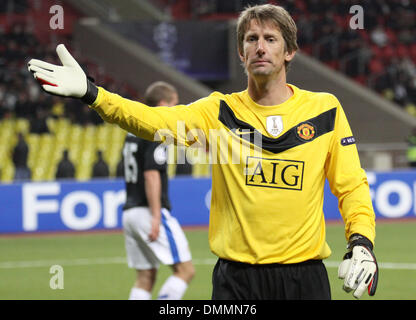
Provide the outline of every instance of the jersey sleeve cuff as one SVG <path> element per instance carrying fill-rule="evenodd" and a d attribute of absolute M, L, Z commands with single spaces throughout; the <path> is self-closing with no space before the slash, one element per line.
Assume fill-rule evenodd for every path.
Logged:
<path fill-rule="evenodd" d="M 88 105 L 93 108 L 94 108 L 98 107 L 101 103 L 103 99 L 105 89 L 104 91 L 104 89 L 100 87 L 96 87 L 97 89 L 97 93 L 95 99 Z"/>
<path fill-rule="evenodd" d="M 374 245 L 375 235 L 375 229 L 367 225 L 356 225 L 346 234 L 348 241 L 352 235 L 355 234 L 359 234 L 365 237 Z"/>

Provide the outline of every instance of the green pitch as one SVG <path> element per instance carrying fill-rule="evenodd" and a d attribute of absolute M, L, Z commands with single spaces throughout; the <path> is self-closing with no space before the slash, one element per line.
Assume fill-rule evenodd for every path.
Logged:
<path fill-rule="evenodd" d="M 135 273 L 126 266 L 123 234 L 119 233 L 51 235 L 15 237 L 0 237 L 0 299 L 47 299 L 127 299 L 131 287 L 135 278 Z M 377 226 L 377 233 L 375 254 L 379 262 L 380 270 L 379 284 L 376 295 L 373 299 L 416 299 L 416 253 L 415 242 L 416 222 L 385 223 L 381 222 Z M 209 250 L 206 230 L 187 230 L 186 232 L 191 248 L 196 269 L 196 275 L 183 299 L 210 299 L 211 289 L 211 274 L 216 258 Z M 339 224 L 327 226 L 327 240 L 334 253 L 326 262 L 331 285 L 333 299 L 354 299 L 351 294 L 347 294 L 341 289 L 342 283 L 337 277 L 337 266 L 345 252 L 345 244 L 343 226 Z M 163 282 L 170 274 L 170 269 L 162 265 L 156 284 L 155 295 Z M 55 265 L 62 266 L 63 276 L 58 279 L 56 270 L 50 268 Z M 370 299 L 366 294 L 364 299 Z M 59 287 L 52 289 L 54 285 Z"/>

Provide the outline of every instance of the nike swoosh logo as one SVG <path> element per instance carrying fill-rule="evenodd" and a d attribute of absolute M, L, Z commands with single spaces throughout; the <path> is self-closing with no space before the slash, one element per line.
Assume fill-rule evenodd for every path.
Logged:
<path fill-rule="evenodd" d="M 239 128 L 235 130 L 234 133 L 240 135 L 242 135 L 254 133 L 254 131 L 247 131 L 245 128 L 245 131 L 241 131 L 241 129 Z"/>

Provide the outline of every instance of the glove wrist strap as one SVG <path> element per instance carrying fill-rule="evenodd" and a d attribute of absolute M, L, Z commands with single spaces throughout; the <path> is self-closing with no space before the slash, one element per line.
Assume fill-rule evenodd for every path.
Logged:
<path fill-rule="evenodd" d="M 373 249 L 373 245 L 371 241 L 367 238 L 366 237 L 359 234 L 354 234 L 350 236 L 349 241 L 347 248 L 347 249 L 352 250 L 353 247 L 357 245 L 359 245 L 364 246 L 368 248 L 372 251 Z"/>
<path fill-rule="evenodd" d="M 86 93 L 81 99 L 83 102 L 89 105 L 92 105 L 96 99 L 98 95 L 98 88 L 89 80 L 87 80 L 87 89 Z"/>

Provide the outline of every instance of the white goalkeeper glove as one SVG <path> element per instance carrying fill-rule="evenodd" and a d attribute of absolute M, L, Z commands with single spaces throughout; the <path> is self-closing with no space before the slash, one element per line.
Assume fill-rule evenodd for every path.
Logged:
<path fill-rule="evenodd" d="M 97 96 L 98 92 L 97 88 L 88 78 L 76 60 L 71 55 L 63 44 L 59 44 L 56 49 L 57 54 L 63 66 L 56 65 L 36 59 L 31 59 L 28 63 L 28 69 L 46 92 L 60 96 L 78 98 L 82 99 L 86 104 L 92 104 Z"/>
<path fill-rule="evenodd" d="M 363 236 L 358 234 L 353 234 L 350 239 L 347 249 L 350 249 L 344 256 L 344 260 L 340 265 L 338 271 L 338 276 L 340 279 L 344 279 L 343 289 L 347 292 L 354 290 L 353 296 L 358 299 L 360 298 L 366 289 L 367 289 L 370 296 L 374 295 L 376 291 L 378 280 L 378 267 L 376 259 L 372 250 L 373 246 L 370 240 Z"/>

